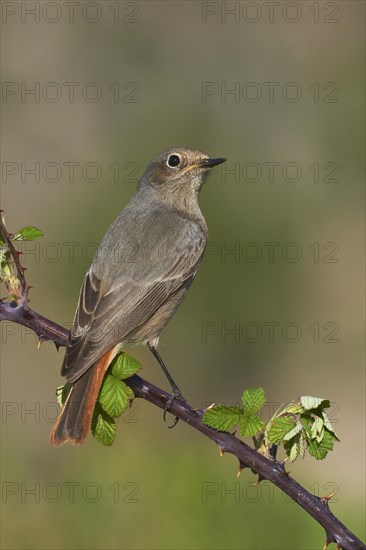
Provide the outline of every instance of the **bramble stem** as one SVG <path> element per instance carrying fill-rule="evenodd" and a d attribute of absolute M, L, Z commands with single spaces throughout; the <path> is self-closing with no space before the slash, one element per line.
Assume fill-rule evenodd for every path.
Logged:
<path fill-rule="evenodd" d="M 199 431 L 218 445 L 221 453 L 226 452 L 238 457 L 240 470 L 247 467 L 256 471 L 260 480 L 269 480 L 296 502 L 324 528 L 326 533 L 326 545 L 333 542 L 345 550 L 365 550 L 366 546 L 343 524 L 338 520 L 330 510 L 327 497 L 320 498 L 310 493 L 290 476 L 285 470 L 284 464 L 273 459 L 265 457 L 247 445 L 234 435 L 214 430 L 202 422 L 203 411 L 199 409 L 194 409 L 187 403 L 176 399 L 171 406 L 170 412 L 195 429 Z M 35 312 L 22 306 L 14 307 L 9 303 L 0 301 L 0 320 L 6 320 L 26 326 L 34 331 L 41 340 L 51 340 L 58 346 L 67 346 L 69 330 Z M 135 375 L 125 381 L 133 391 L 137 398 L 142 398 L 164 410 L 170 398 L 169 394 L 138 376 Z"/>

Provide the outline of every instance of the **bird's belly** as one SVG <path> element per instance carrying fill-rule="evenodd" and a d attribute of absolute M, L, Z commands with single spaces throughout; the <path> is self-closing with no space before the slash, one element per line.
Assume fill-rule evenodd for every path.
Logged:
<path fill-rule="evenodd" d="M 140 344 L 153 343 L 157 345 L 160 333 L 173 315 L 183 300 L 194 278 L 192 277 L 186 281 L 182 287 L 169 297 L 167 299 L 164 303 L 149 319 L 128 335 L 126 339 L 126 343 L 131 344 Z"/>

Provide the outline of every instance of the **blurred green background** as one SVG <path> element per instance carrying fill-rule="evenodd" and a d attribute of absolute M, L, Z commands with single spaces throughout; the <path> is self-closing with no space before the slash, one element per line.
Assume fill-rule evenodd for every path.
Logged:
<path fill-rule="evenodd" d="M 217 402 L 237 403 L 244 387 L 264 386 L 272 414 L 280 403 L 305 394 L 327 397 L 333 402 L 331 417 L 341 441 L 323 463 L 301 459 L 290 467 L 292 475 L 309 490 L 322 496 L 337 491 L 332 509 L 357 535 L 364 538 L 364 376 L 363 257 L 364 2 L 282 2 L 270 9 L 266 2 L 106 2 L 4 2 L 2 32 L 2 204 L 10 232 L 30 223 L 43 229 L 45 238 L 22 249 L 34 309 L 62 324 L 71 323 L 81 282 L 99 240 L 131 195 L 148 161 L 167 146 L 186 145 L 229 160 L 215 171 L 203 189 L 200 203 L 210 231 L 210 251 L 181 309 L 162 334 L 160 351 L 189 402 L 197 407 Z M 1 388 L 2 396 L 2 548 L 73 549 L 312 549 L 321 548 L 325 538 L 321 527 L 268 483 L 253 488 L 254 475 L 246 471 L 237 479 L 237 463 L 232 456 L 220 459 L 216 446 L 182 423 L 171 432 L 163 422 L 160 409 L 137 401 L 130 415 L 119 422 L 116 445 L 105 449 L 91 437 L 83 447 L 49 448 L 48 437 L 56 413 L 55 394 L 63 352 L 46 342 L 38 351 L 34 335 L 22 328 L 2 322 Z M 159 368 L 146 349 L 136 348 L 132 352 L 144 365 L 143 377 L 167 389 Z M 275 322 L 273 338 L 269 336 L 269 324 Z M 276 163 L 272 178 L 268 163 Z M 33 88 L 38 96 L 25 92 Z"/>

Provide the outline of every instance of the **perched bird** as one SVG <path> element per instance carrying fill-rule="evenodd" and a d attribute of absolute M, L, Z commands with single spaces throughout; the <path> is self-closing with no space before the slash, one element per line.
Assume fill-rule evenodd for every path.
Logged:
<path fill-rule="evenodd" d="M 89 431 L 95 405 L 104 376 L 112 360 L 125 344 L 147 344 L 164 370 L 173 389 L 168 409 L 174 399 L 182 396 L 156 349 L 160 333 L 184 298 L 199 268 L 207 242 L 207 226 L 198 205 L 199 192 L 212 167 L 224 162 L 225 158 L 210 158 L 200 151 L 176 146 L 160 154 L 149 164 L 138 185 L 136 192 L 106 233 L 83 282 L 61 372 L 72 385 L 69 395 L 53 427 L 50 437 L 51 445 L 57 446 L 67 442 L 75 444 L 83 443 Z"/>

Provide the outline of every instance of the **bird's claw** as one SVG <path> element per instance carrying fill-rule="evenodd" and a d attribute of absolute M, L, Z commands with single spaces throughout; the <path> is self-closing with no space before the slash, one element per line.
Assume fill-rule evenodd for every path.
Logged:
<path fill-rule="evenodd" d="M 163 418 L 166 423 L 166 416 L 167 412 L 169 412 L 174 401 L 177 399 L 184 401 L 185 401 L 179 389 L 177 388 L 172 390 L 172 392 L 170 396 L 165 405 L 164 409 Z M 179 420 L 179 417 L 175 417 L 173 423 L 167 427 L 171 429 L 175 427 Z"/>

